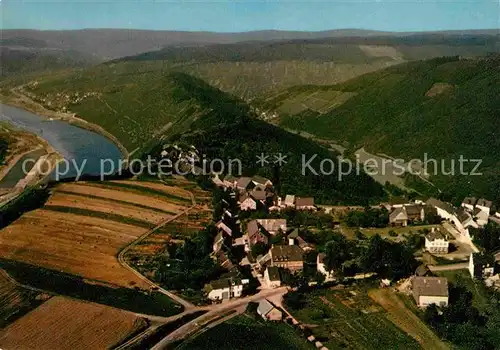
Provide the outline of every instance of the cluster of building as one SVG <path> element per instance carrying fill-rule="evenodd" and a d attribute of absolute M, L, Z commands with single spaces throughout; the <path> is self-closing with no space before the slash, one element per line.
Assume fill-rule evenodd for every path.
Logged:
<path fill-rule="evenodd" d="M 389 211 L 389 222 L 391 226 L 395 226 L 404 227 L 412 224 L 424 222 L 429 212 L 432 211 L 444 220 L 451 222 L 457 229 L 463 235 L 470 238 L 469 227 L 479 228 L 483 227 L 490 221 L 494 221 L 500 224 L 500 212 L 492 214 L 493 202 L 483 198 L 479 199 L 471 197 L 466 197 L 459 208 L 455 208 L 452 204 L 444 202 L 434 198 L 431 198 L 425 202 L 421 201 L 416 201 L 415 203 L 388 205 L 386 207 Z"/>
<path fill-rule="evenodd" d="M 425 206 L 419 202 L 414 204 L 408 204 L 394 205 L 390 207 L 389 221 L 390 225 L 395 226 L 400 226 L 405 227 L 412 223 L 421 222 L 425 221 Z"/>
<path fill-rule="evenodd" d="M 462 235 L 471 239 L 469 228 L 480 228 L 485 226 L 490 220 L 500 223 L 500 214 L 498 213 L 492 214 L 493 205 L 492 201 L 487 200 L 483 198 L 479 199 L 468 197 L 464 199 L 459 208 L 456 208 L 449 203 L 443 202 L 434 198 L 429 199 L 425 203 L 435 209 L 438 215 L 444 220 L 450 221 Z"/>
<path fill-rule="evenodd" d="M 224 212 L 220 221 L 216 222 L 217 234 L 214 240 L 212 256 L 221 266 L 229 271 L 229 275 L 206 286 L 207 295 L 210 300 L 217 301 L 240 297 L 245 286 L 249 281 L 241 277 L 240 269 L 249 266 L 254 277 L 258 279 L 269 288 L 276 288 L 282 285 L 282 277 L 280 271 L 286 269 L 292 273 L 303 270 L 305 252 L 312 250 L 315 246 L 305 241 L 298 229 L 288 227 L 286 219 L 256 219 L 248 221 L 243 230 L 239 215 L 240 211 L 257 210 L 263 206 L 270 210 L 280 210 L 286 208 L 290 208 L 298 210 L 316 210 L 313 198 L 299 198 L 292 195 L 287 195 L 284 200 L 275 194 L 273 184 L 270 180 L 260 176 L 236 178 L 228 175 L 222 180 L 216 175 L 212 180 L 218 186 L 229 192 L 232 204 L 223 199 Z M 239 261 L 229 258 L 229 251 L 239 248 L 243 253 L 244 257 Z M 258 255 L 253 254 L 258 249 L 252 249 L 258 245 L 264 250 Z"/>
<path fill-rule="evenodd" d="M 212 180 L 214 184 L 225 189 L 234 191 L 240 210 L 244 211 L 251 210 L 255 210 L 264 207 L 271 211 L 279 211 L 288 208 L 294 208 L 298 210 L 316 210 L 314 203 L 314 198 L 310 197 L 303 198 L 292 195 L 286 195 L 284 199 L 276 194 L 274 190 L 272 181 L 264 177 L 258 175 L 251 177 L 236 177 L 228 175 L 222 179 L 217 174 Z"/>

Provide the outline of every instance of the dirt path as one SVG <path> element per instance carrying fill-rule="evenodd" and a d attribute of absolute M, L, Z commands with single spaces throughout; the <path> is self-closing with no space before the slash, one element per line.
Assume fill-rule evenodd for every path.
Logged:
<path fill-rule="evenodd" d="M 157 226 L 143 234 L 134 241 L 121 250 L 118 255 L 118 260 L 121 266 L 132 272 L 135 275 L 153 288 L 157 289 L 160 292 L 168 296 L 175 301 L 183 306 L 187 310 L 195 309 L 196 306 L 173 293 L 166 290 L 146 277 L 140 273 L 127 263 L 125 258 L 125 254 L 133 247 L 138 244 L 145 239 L 154 232 L 169 223 L 175 220 L 181 216 L 186 214 L 196 206 L 196 201 L 194 195 L 190 192 L 192 203 L 192 205 L 176 215 L 165 220 L 159 223 Z"/>
<path fill-rule="evenodd" d="M 371 298 L 385 309 L 389 313 L 388 318 L 397 326 L 417 341 L 421 345 L 423 349 L 436 350 L 446 350 L 451 348 L 440 340 L 436 334 L 416 315 L 410 310 L 406 306 L 394 291 L 390 289 L 374 289 L 368 293 Z"/>

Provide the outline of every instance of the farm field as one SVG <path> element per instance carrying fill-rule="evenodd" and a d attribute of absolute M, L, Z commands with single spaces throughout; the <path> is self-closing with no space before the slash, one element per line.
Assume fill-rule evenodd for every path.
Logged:
<path fill-rule="evenodd" d="M 130 287 L 149 288 L 147 284 L 131 272 L 120 265 L 117 259 L 118 251 L 160 223 L 184 211 L 191 204 L 190 193 L 184 189 L 153 182 L 125 181 L 127 182 L 113 182 L 112 186 L 105 183 L 67 183 L 56 186 L 44 207 L 27 213 L 7 227 L 0 231 L 0 258 L 22 262 L 79 276 L 90 280 L 121 287 Z"/>
<path fill-rule="evenodd" d="M 388 314 L 387 318 L 400 328 L 409 334 L 415 339 L 417 339 L 420 345 L 424 349 L 428 349 L 432 350 L 437 349 L 450 349 L 447 345 L 439 339 L 439 337 L 416 315 L 408 308 L 395 292 L 389 289 L 378 289 L 369 291 L 369 296 L 386 310 Z"/>
<path fill-rule="evenodd" d="M 40 293 L 19 287 L 11 281 L 3 270 L 0 270 L 0 329 L 6 326 L 13 320 L 37 306 L 50 296 L 47 295 L 41 295 Z"/>
<path fill-rule="evenodd" d="M 278 114 L 293 115 L 298 114 L 306 110 L 311 110 L 323 114 L 337 107 L 345 102 L 351 97 L 356 95 L 356 93 L 339 91 L 329 87 L 320 88 L 316 87 L 309 90 L 307 86 L 306 87 L 294 88 L 280 92 L 258 102 L 265 110 L 275 110 Z"/>
<path fill-rule="evenodd" d="M 288 309 L 295 318 L 310 328 L 314 336 L 329 349 L 420 349 L 419 344 L 413 339 L 393 324 L 384 310 L 373 302 L 364 291 L 351 288 L 347 290 L 318 290 L 305 295 L 305 305 L 299 309 L 292 309 L 289 304 Z"/>
<path fill-rule="evenodd" d="M 40 350 L 59 349 L 63 350 L 90 349 L 101 349 L 110 348 L 117 345 L 129 336 L 143 329 L 148 326 L 147 321 L 126 312 L 97 304 L 82 302 L 62 297 L 54 297 L 45 303 L 13 323 L 0 333 L 0 347 L 8 349 L 36 349 Z"/>
<path fill-rule="evenodd" d="M 274 323 L 261 321 L 257 321 L 245 315 L 239 315 L 203 333 L 197 337 L 181 345 L 179 349 L 184 350 L 207 349 L 211 348 L 218 349 L 246 349 L 250 350 L 271 349 L 314 349 L 313 345 L 309 343 L 303 338 L 290 326 L 284 323 Z"/>
<path fill-rule="evenodd" d="M 189 212 L 183 214 L 154 231 L 147 237 L 139 243 L 130 248 L 125 257 L 130 264 L 134 266 L 139 271 L 150 278 L 154 278 L 154 264 L 151 264 L 157 254 L 165 254 L 167 243 L 172 242 L 177 243 L 181 243 L 187 238 L 193 238 L 197 233 L 205 228 L 212 220 L 211 196 L 210 192 L 200 189 L 197 185 L 182 178 L 172 178 L 167 180 L 168 183 L 176 188 L 179 195 L 183 190 L 187 193 L 192 193 L 196 203 Z"/>

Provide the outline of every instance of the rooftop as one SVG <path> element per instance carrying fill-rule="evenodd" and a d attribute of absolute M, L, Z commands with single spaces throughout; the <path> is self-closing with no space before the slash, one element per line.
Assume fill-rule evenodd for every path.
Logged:
<path fill-rule="evenodd" d="M 389 219 L 391 222 L 397 220 L 398 218 L 402 220 L 406 220 L 408 219 L 405 208 L 403 207 L 397 207 L 399 208 L 395 208 L 391 213 L 390 212 Z"/>
<path fill-rule="evenodd" d="M 258 224 L 256 220 L 251 220 L 253 221 L 248 222 L 247 229 L 249 237 L 254 235 L 258 233 L 259 231 Z"/>
<path fill-rule="evenodd" d="M 449 213 L 454 213 L 455 210 L 454 209 L 452 205 L 448 203 L 446 203 L 434 198 L 431 198 L 426 201 L 427 206 L 428 205 L 430 205 L 441 209 L 444 210 Z"/>
<path fill-rule="evenodd" d="M 437 229 L 430 232 L 426 235 L 426 237 L 429 241 L 433 241 L 438 239 L 442 239 L 447 240 L 447 236 L 440 231 L 442 230 Z"/>
<path fill-rule="evenodd" d="M 314 206 L 314 198 L 310 197 L 302 198 L 298 197 L 295 201 L 295 205 L 298 207 L 309 206 Z"/>
<path fill-rule="evenodd" d="M 418 277 L 414 277 L 412 285 L 414 293 L 419 296 L 439 296 L 448 297 L 448 280 L 444 277 L 420 277 L 416 276 Z"/>
<path fill-rule="evenodd" d="M 284 262 L 296 261 L 303 262 L 303 250 L 299 247 L 295 245 L 280 245 L 278 246 L 274 246 L 271 250 L 272 261 L 286 261 Z"/>
<path fill-rule="evenodd" d="M 293 205 L 295 201 L 295 196 L 293 195 L 286 195 L 284 200 L 285 204 L 289 205 Z"/>
<path fill-rule="evenodd" d="M 492 206 L 492 201 L 487 200 L 483 198 L 481 198 L 477 201 L 476 205 L 482 206 L 484 207 L 491 208 Z"/>
<path fill-rule="evenodd" d="M 251 182 L 251 178 L 247 177 L 242 177 L 237 181 L 236 185 L 239 189 L 240 188 L 246 189 L 250 183 Z"/>
<path fill-rule="evenodd" d="M 269 278 L 271 281 L 279 281 L 281 280 L 280 277 L 279 269 L 276 267 L 269 267 L 267 268 L 268 272 Z"/>
<path fill-rule="evenodd" d="M 271 232 L 275 232 L 279 230 L 280 228 L 286 231 L 287 220 L 285 219 L 256 219 L 257 223 L 263 227 L 266 231 Z"/>
<path fill-rule="evenodd" d="M 477 200 L 475 197 L 467 197 L 463 200 L 462 204 L 475 205 Z"/>
<path fill-rule="evenodd" d="M 255 183 L 264 185 L 265 184 L 268 182 L 272 182 L 270 180 L 261 176 L 258 175 L 254 175 L 251 180 Z"/>
<path fill-rule="evenodd" d="M 266 192 L 264 191 L 251 191 L 250 194 L 250 196 L 256 200 L 260 200 L 259 201 L 267 199 L 266 198 Z"/>
<path fill-rule="evenodd" d="M 270 311 L 274 309 L 274 306 L 266 299 L 264 299 L 260 301 L 257 309 L 258 314 L 266 316 Z"/>
<path fill-rule="evenodd" d="M 405 208 L 407 215 L 420 215 L 423 208 L 423 206 L 418 204 L 413 204 L 415 205 L 409 205 L 405 206 Z"/>

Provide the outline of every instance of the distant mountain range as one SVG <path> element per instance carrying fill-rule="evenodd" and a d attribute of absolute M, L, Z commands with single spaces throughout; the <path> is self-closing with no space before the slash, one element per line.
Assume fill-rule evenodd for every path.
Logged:
<path fill-rule="evenodd" d="M 397 33 L 368 30 L 350 29 L 333 30 L 316 32 L 284 31 L 270 30 L 236 33 L 194 32 L 172 31 L 157 31 L 125 29 L 89 29 L 79 30 L 45 31 L 18 29 L 0 31 L 0 45 L 6 47 L 39 50 L 55 49 L 76 51 L 86 56 L 91 56 L 98 60 L 104 61 L 160 49 L 174 45 L 188 46 L 193 45 L 226 44 L 251 41 L 304 40 L 331 38 L 360 37 L 400 37 L 417 36 L 419 40 L 468 36 L 479 37 L 499 36 L 499 30 L 475 30 L 428 32 L 403 32 Z"/>

